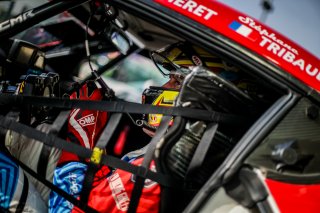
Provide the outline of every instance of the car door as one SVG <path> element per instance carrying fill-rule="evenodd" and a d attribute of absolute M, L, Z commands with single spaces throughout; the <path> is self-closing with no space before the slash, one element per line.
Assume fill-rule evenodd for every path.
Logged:
<path fill-rule="evenodd" d="M 267 113 L 274 118 L 257 121 L 264 127 L 260 130 L 256 129 L 251 129 L 258 139 L 261 135 L 263 139 L 259 142 L 254 139 L 247 143 L 245 138 L 249 139 L 248 134 L 239 143 L 243 143 L 236 147 L 218 171 L 198 194 L 190 205 L 186 208 L 185 212 L 194 212 L 198 211 L 203 212 L 318 212 L 320 208 L 318 201 L 320 197 L 319 189 L 320 185 L 320 171 L 318 166 L 320 156 L 318 151 L 319 147 L 320 137 L 318 133 L 320 129 L 319 112 L 319 102 L 305 98 L 294 97 L 277 112 L 272 110 Z"/>

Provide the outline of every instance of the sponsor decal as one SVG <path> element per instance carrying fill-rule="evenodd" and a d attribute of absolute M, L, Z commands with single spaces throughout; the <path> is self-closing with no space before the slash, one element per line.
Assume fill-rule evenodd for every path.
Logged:
<path fill-rule="evenodd" d="M 112 195 L 115 201 L 117 208 L 122 211 L 127 211 L 129 206 L 130 200 L 127 193 L 125 189 L 122 181 L 118 173 L 113 173 L 108 179 L 109 186 L 112 192 Z"/>
<path fill-rule="evenodd" d="M 173 106 L 173 101 L 175 100 L 167 99 L 164 97 L 160 97 L 160 101 L 159 99 L 158 102 L 153 105 L 160 106 Z"/>
<path fill-rule="evenodd" d="M 259 35 L 260 34 L 258 34 L 250 28 L 245 25 L 242 24 L 236 21 L 233 21 L 229 26 L 230 28 L 239 34 L 253 41 L 256 41 Z"/>
<path fill-rule="evenodd" d="M 293 66 L 298 68 L 302 71 L 307 72 L 305 73 L 311 77 L 315 77 L 319 82 L 320 80 L 320 76 L 319 69 L 315 66 L 305 61 L 305 59 L 301 58 L 296 54 L 287 49 L 265 36 L 262 36 L 262 41 L 258 44 L 262 47 L 265 48 L 270 52 L 280 58 L 289 63 Z"/>
<path fill-rule="evenodd" d="M 70 188 L 70 193 L 71 195 L 75 195 L 79 193 L 80 191 L 80 186 L 77 181 L 77 174 L 71 173 L 70 174 L 69 178 Z"/>
<path fill-rule="evenodd" d="M 156 0 L 156 1 L 167 4 L 169 3 L 169 4 L 180 8 L 186 12 L 196 16 L 204 19 L 205 20 L 209 20 L 214 16 L 218 15 L 218 13 L 214 10 L 201 4 L 194 0 L 165 0 L 167 1 Z"/>
<path fill-rule="evenodd" d="M 152 123 L 157 123 L 161 121 L 158 121 L 158 118 L 162 118 L 162 115 L 160 114 L 150 114 L 149 119 L 151 124 Z"/>
<path fill-rule="evenodd" d="M 73 173 L 70 173 L 69 178 L 68 176 L 70 187 L 69 185 L 69 189 L 70 195 L 78 195 L 78 192 L 79 194 L 81 188 L 77 181 L 77 174 Z M 71 209 L 73 208 L 73 204 L 71 202 L 67 202 L 68 207 Z"/>
<path fill-rule="evenodd" d="M 276 43 L 284 47 L 294 53 L 298 55 L 299 54 L 297 50 L 290 45 L 285 42 L 277 37 L 274 33 L 270 33 L 269 31 L 265 29 L 260 25 L 256 24 L 254 20 L 249 17 L 245 17 L 239 16 L 239 20 L 243 23 L 248 25 L 253 29 L 257 31 L 261 36 L 263 36 L 267 37 Z"/>
<path fill-rule="evenodd" d="M 0 32 L 1 32 L 10 28 L 16 25 L 17 24 L 19 24 L 34 16 L 33 11 L 31 10 L 29 11 L 28 11 L 18 16 L 5 21 L 1 23 L 0 24 Z"/>
<path fill-rule="evenodd" d="M 200 66 L 204 65 L 203 64 L 200 58 L 194 55 L 192 57 L 192 61 L 196 64 L 194 65 Z"/>
<path fill-rule="evenodd" d="M 93 125 L 95 122 L 95 118 L 93 114 L 92 114 L 85 116 L 77 120 L 77 121 L 82 127 L 90 125 Z"/>
<path fill-rule="evenodd" d="M 86 148 L 90 149 L 91 148 L 90 144 L 89 139 L 85 130 L 82 128 L 77 120 L 75 120 L 75 118 L 79 113 L 80 109 L 73 109 L 70 114 L 69 123 L 72 128 L 79 134 L 81 142 L 80 140 L 81 145 L 82 143 Z M 80 118 L 79 120 L 81 120 Z"/>
<path fill-rule="evenodd" d="M 178 91 L 163 91 L 152 104 L 152 105 L 159 106 L 169 106 L 169 107 L 174 105 L 174 102 L 176 98 L 179 93 Z"/>
<path fill-rule="evenodd" d="M 256 23 L 252 18 L 239 16 L 240 24 L 238 21 L 234 21 L 228 26 L 233 30 L 242 35 L 249 38 L 255 42 L 257 36 L 252 34 L 256 33 L 260 34 L 261 39 L 259 42 L 259 46 L 265 49 L 272 54 L 277 57 L 290 64 L 294 67 L 299 69 L 300 71 L 304 72 L 310 77 L 314 78 L 318 81 L 320 81 L 320 75 L 319 68 L 313 64 L 309 63 L 306 59 L 299 57 L 299 51 L 291 45 L 284 41 L 278 38 L 278 36 L 274 33 L 270 32 L 266 29 L 265 29 L 260 25 Z"/>

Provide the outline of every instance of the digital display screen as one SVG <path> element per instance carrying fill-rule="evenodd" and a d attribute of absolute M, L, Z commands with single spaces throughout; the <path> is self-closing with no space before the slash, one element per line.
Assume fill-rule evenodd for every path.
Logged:
<path fill-rule="evenodd" d="M 20 51 L 18 51 L 18 55 L 17 56 L 16 61 L 23 64 L 29 64 L 31 58 L 35 50 L 32 48 L 24 46 L 21 46 L 20 49 Z"/>
<path fill-rule="evenodd" d="M 44 69 L 44 57 L 41 55 L 39 55 L 38 58 L 37 58 L 35 63 L 34 66 L 40 69 Z"/>

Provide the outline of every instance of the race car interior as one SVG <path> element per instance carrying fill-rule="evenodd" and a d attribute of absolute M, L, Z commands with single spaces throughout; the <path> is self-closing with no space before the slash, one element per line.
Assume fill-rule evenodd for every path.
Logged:
<path fill-rule="evenodd" d="M 170 204 L 170 198 L 175 196 L 183 190 L 185 195 L 176 209 L 181 211 L 220 165 L 237 143 L 256 121 L 264 113 L 286 92 L 278 85 L 266 81 L 263 76 L 244 63 L 218 51 L 207 47 L 206 43 L 166 26 L 156 24 L 154 20 L 146 20 L 136 15 L 109 5 L 83 4 L 57 16 L 28 28 L 18 34 L 1 41 L 0 58 L 1 98 L 9 102 L 1 101 L 1 117 L 9 117 L 22 124 L 34 128 L 44 123 L 52 125 L 60 113 L 75 106 L 67 102 L 62 107 L 46 99 L 39 103 L 28 101 L 28 97 L 45 97 L 56 101 L 67 99 L 84 85 L 93 90 L 98 87 L 104 91 L 103 103 L 113 102 L 141 104 L 143 91 L 151 86 L 160 87 L 169 79 L 158 70 L 150 56 L 150 52 L 178 42 L 187 42 L 191 45 L 200 47 L 209 53 L 221 58 L 227 71 L 222 74 L 216 73 L 204 66 L 191 66 L 190 72 L 181 84 L 180 91 L 174 103 L 176 107 L 196 109 L 203 113 L 203 117 L 210 117 L 209 112 L 216 112 L 215 122 L 199 119 L 200 113 L 192 117 L 176 115 L 168 130 L 164 135 L 161 145 L 157 145 L 154 159 L 158 171 L 184 183 L 182 189 L 169 190 L 163 189 L 162 199 Z M 144 134 L 141 127 L 148 128 L 147 122 L 148 112 L 135 113 L 133 109 L 130 113 L 122 111 L 118 122 L 105 145 L 105 152 L 109 155 L 119 158 L 127 153 L 145 147 L 152 139 L 148 135 Z M 67 139 L 68 114 L 61 121 L 61 126 L 55 135 L 62 139 Z M 18 158 L 7 142 L 3 142 L 0 149 Z M 148 99 L 154 100 L 158 90 L 149 90 L 148 94 L 144 94 L 143 100 Z M 2 131 L 2 140 L 6 140 L 7 131 Z M 46 178 L 45 170 L 41 166 L 41 173 Z M 86 106 L 92 109 L 90 102 L 85 102 Z M 90 120 L 81 121 L 87 125 Z M 11 100 L 10 97 L 19 97 Z M 161 129 L 161 124 L 157 131 Z"/>

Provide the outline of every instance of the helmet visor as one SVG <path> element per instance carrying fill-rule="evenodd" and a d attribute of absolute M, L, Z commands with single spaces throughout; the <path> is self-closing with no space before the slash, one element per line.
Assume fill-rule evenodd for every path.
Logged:
<path fill-rule="evenodd" d="M 154 63 L 162 74 L 165 76 L 169 76 L 175 74 L 184 76 L 190 73 L 191 71 L 191 67 L 195 66 L 195 64 L 185 52 L 181 48 L 181 44 L 179 43 L 180 44 L 173 45 L 166 49 L 161 49 L 156 51 L 152 51 L 150 55 Z"/>
<path fill-rule="evenodd" d="M 168 59 L 164 56 L 161 54 L 157 52 L 151 52 L 151 57 L 153 60 L 155 64 L 159 70 L 164 76 L 168 76 L 173 73 L 177 72 L 178 69 L 179 71 L 180 66 L 175 64 Z"/>

